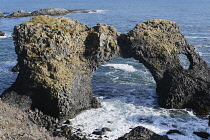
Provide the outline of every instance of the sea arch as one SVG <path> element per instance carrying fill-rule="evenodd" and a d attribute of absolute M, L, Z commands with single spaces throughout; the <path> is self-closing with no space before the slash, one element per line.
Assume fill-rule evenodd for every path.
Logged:
<path fill-rule="evenodd" d="M 29 22 L 15 26 L 14 31 L 14 42 L 16 49 L 19 71 L 18 77 L 12 86 L 2 94 L 2 100 L 12 103 L 17 102 L 19 106 L 23 108 L 26 106 L 33 109 L 37 108 L 43 112 L 57 118 L 62 119 L 73 117 L 83 110 L 94 107 L 100 107 L 100 104 L 94 96 L 93 98 L 91 82 L 92 75 L 97 68 L 108 61 L 120 56 L 124 58 L 134 58 L 144 65 L 151 73 L 157 85 L 156 91 L 158 95 L 158 102 L 160 106 L 167 108 L 182 108 L 189 107 L 194 109 L 200 115 L 208 114 L 210 110 L 210 98 L 209 94 L 210 80 L 209 78 L 210 70 L 205 61 L 196 53 L 193 45 L 188 44 L 184 36 L 180 32 L 179 26 L 173 22 L 165 20 L 150 20 L 139 24 L 127 34 L 122 34 L 116 31 L 114 27 L 101 23 L 96 26 L 91 28 L 74 20 L 62 17 L 38 16 L 31 18 Z M 185 54 L 190 62 L 189 69 L 184 69 L 179 60 L 179 54 Z"/>

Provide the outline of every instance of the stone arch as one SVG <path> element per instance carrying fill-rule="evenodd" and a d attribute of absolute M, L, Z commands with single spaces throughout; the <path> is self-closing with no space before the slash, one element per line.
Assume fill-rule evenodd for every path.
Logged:
<path fill-rule="evenodd" d="M 91 86 L 91 79 L 93 73 L 97 67 L 106 62 L 119 56 L 126 58 L 133 58 L 144 64 L 146 68 L 150 71 L 157 84 L 157 93 L 159 96 L 158 101 L 160 106 L 167 108 L 183 108 L 187 107 L 195 109 L 196 112 L 201 115 L 208 114 L 210 110 L 210 93 L 209 89 L 210 85 L 210 70 L 205 61 L 196 53 L 193 45 L 188 44 L 184 36 L 180 33 L 179 26 L 174 22 L 163 20 L 150 20 L 139 24 L 127 34 L 121 34 L 116 31 L 114 27 L 105 25 L 101 23 L 96 26 L 91 28 L 74 20 L 62 17 L 38 16 L 30 18 L 30 21 L 16 26 L 14 30 L 14 41 L 18 58 L 19 74 L 14 84 L 1 95 L 3 101 L 10 102 L 18 102 L 19 106 L 29 106 L 33 108 L 37 108 L 46 114 L 62 119 L 66 117 L 73 117 L 81 111 L 93 107 L 99 107 L 100 105 L 95 97 L 93 97 Z M 180 53 L 186 54 L 190 62 L 190 66 L 189 70 L 184 70 L 180 63 L 179 58 Z"/>

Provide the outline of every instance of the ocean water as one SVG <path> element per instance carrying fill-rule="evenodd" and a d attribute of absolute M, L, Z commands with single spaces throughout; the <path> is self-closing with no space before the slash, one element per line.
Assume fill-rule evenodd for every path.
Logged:
<path fill-rule="evenodd" d="M 175 129 L 180 131 L 185 135 L 173 134 L 168 137 L 175 140 L 198 140 L 202 139 L 193 134 L 194 131 L 201 131 L 210 133 L 210 129 L 207 118 L 201 118 L 197 117 L 188 109 L 179 110 L 173 109 L 166 109 L 159 107 L 157 103 L 156 84 L 149 71 L 144 66 L 133 59 L 116 58 L 101 66 L 98 69 L 94 74 L 92 82 L 93 90 L 94 95 L 98 97 L 102 105 L 102 108 L 88 110 L 83 112 L 75 118 L 71 119 L 75 132 L 79 127 L 83 135 L 89 135 L 89 139 L 94 139 L 97 137 L 91 134 L 95 129 L 99 130 L 104 127 L 110 128 L 112 132 L 107 132 L 103 138 L 112 140 L 117 138 L 128 132 L 133 128 L 140 125 L 150 129 L 159 134 L 164 135 L 168 130 Z M 153 19 L 164 19 L 173 21 L 179 24 L 182 32 L 186 37 L 188 42 L 196 46 L 196 49 L 207 63 L 210 64 L 210 0 L 134 0 L 130 1 L 126 0 L 50 0 L 46 1 L 38 0 L 1 0 L 0 11 L 10 13 L 21 9 L 30 12 L 43 8 L 55 8 L 97 10 L 97 13 L 77 13 L 65 15 L 65 16 L 78 21 L 92 27 L 99 23 L 103 23 L 114 26 L 119 32 L 126 33 L 138 23 Z M 10 19 L 4 18 L 0 18 L 0 30 L 6 33 L 6 36 L 0 38 L 0 94 L 16 80 L 17 73 L 11 72 L 11 68 L 17 63 L 16 58 L 15 50 L 12 37 L 13 27 L 18 24 L 28 21 L 31 17 L 24 17 L 22 18 L 14 18 Z M 187 68 L 190 64 L 184 56 L 180 56 L 182 64 Z"/>

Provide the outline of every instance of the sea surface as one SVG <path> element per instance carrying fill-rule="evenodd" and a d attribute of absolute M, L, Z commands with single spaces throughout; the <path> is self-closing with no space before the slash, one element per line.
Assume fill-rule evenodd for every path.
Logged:
<path fill-rule="evenodd" d="M 156 84 L 149 71 L 144 66 L 133 59 L 116 58 L 101 66 L 98 69 L 94 74 L 92 82 L 93 90 L 94 95 L 98 97 L 102 105 L 102 108 L 88 110 L 83 112 L 75 118 L 71 119 L 75 132 L 79 127 L 84 135 L 91 134 L 94 130 L 106 127 L 110 128 L 112 132 L 106 132 L 104 139 L 108 139 L 112 140 L 117 138 L 128 132 L 133 128 L 140 125 L 150 129 L 159 134 L 164 135 L 168 130 L 175 129 L 181 131 L 184 135 L 174 134 L 168 137 L 174 140 L 198 140 L 202 139 L 192 133 L 195 131 L 201 131 L 210 133 L 210 129 L 207 118 L 201 118 L 197 117 L 188 109 L 179 110 L 173 109 L 166 109 L 159 107 L 157 103 Z M 97 10 L 97 13 L 77 13 L 65 15 L 65 16 L 78 21 L 92 27 L 99 23 L 103 23 L 114 26 L 119 32 L 126 33 L 133 28 L 138 23 L 153 19 L 164 19 L 173 21 L 180 25 L 181 31 L 186 37 L 189 43 L 195 45 L 197 50 L 205 61 L 210 65 L 210 0 L 122 0 L 49 0 L 45 1 L 41 0 L 1 0 L 0 5 L 0 11 L 11 13 L 21 9 L 30 12 L 44 8 L 63 8 L 71 10 L 79 9 L 92 10 Z M 16 80 L 17 73 L 11 72 L 11 68 L 17 63 L 16 58 L 15 49 L 12 37 L 13 27 L 18 24 L 28 21 L 31 17 L 25 17 L 21 18 L 0 18 L 0 30 L 6 33 L 6 36 L 0 38 L 0 94 Z M 190 64 L 185 57 L 181 56 L 182 64 L 187 68 Z M 89 135 L 89 139 L 94 139 L 95 135 Z"/>

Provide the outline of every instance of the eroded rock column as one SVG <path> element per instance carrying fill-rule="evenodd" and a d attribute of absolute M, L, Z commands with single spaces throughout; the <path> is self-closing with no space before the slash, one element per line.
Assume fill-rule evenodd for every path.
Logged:
<path fill-rule="evenodd" d="M 102 24 L 90 29 L 87 25 L 79 23 L 77 21 L 62 17 L 38 16 L 33 18 L 28 22 L 15 26 L 14 33 L 14 38 L 18 59 L 19 73 L 17 79 L 10 89 L 4 92 L 3 97 L 4 101 L 12 102 L 12 100 L 17 100 L 21 102 L 19 97 L 23 95 L 31 98 L 31 109 L 37 108 L 46 114 L 62 119 L 66 117 L 73 117 L 83 110 L 94 107 L 99 107 L 100 105 L 97 100 L 92 94 L 92 73 L 101 64 L 119 55 L 119 48 L 116 41 L 117 35 L 118 34 L 113 27 Z"/>

